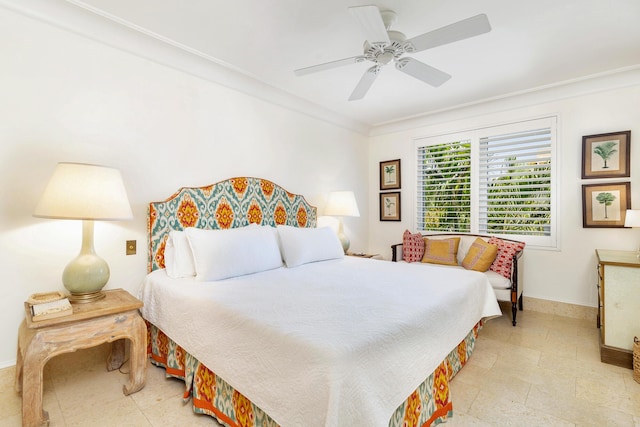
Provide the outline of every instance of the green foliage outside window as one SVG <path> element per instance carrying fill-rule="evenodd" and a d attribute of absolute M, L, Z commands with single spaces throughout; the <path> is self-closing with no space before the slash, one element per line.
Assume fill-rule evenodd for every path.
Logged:
<path fill-rule="evenodd" d="M 488 192 L 487 232 L 492 232 L 508 234 L 548 235 L 551 209 L 550 200 L 551 187 L 548 178 L 551 172 L 551 165 L 549 160 L 538 162 L 518 162 L 516 158 L 509 158 L 509 171 L 490 181 Z"/>
<path fill-rule="evenodd" d="M 470 232 L 470 205 L 471 201 L 470 182 L 470 170 L 471 166 L 470 155 L 471 145 L 467 142 L 456 142 L 456 143 L 436 145 L 425 147 L 425 154 L 423 168 L 424 196 L 422 210 L 425 230 L 460 232 Z"/>

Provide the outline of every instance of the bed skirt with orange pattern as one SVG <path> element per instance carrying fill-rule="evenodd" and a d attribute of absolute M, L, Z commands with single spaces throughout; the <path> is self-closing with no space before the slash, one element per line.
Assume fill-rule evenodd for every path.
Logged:
<path fill-rule="evenodd" d="M 184 401 L 192 400 L 194 412 L 213 416 L 222 424 L 228 427 L 279 427 L 278 423 L 253 403 L 183 349 L 154 325 L 147 323 L 148 329 L 147 351 L 153 364 L 165 369 L 167 376 L 175 377 L 185 381 Z M 396 409 L 389 422 L 389 427 L 427 427 L 445 422 L 453 415 L 449 387 L 449 382 L 466 363 L 473 350 L 482 322 L 479 322 L 428 378 Z"/>

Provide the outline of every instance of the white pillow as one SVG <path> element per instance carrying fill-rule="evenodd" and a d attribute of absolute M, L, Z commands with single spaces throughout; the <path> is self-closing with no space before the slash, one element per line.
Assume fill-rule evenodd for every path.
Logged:
<path fill-rule="evenodd" d="M 276 236 L 272 227 L 259 227 L 246 227 L 224 230 L 205 230 L 193 228 L 186 229 L 187 236 L 192 250 L 195 264 L 196 279 L 200 281 L 219 280 L 278 268 L 282 266 L 282 260 Z"/>
<path fill-rule="evenodd" d="M 195 267 L 192 252 L 185 232 L 181 231 L 171 230 L 168 239 L 166 243 L 164 255 L 166 272 L 169 277 L 174 278 L 192 277 L 196 275 Z"/>
<path fill-rule="evenodd" d="M 278 226 L 277 228 L 280 241 L 283 259 L 288 267 L 293 267 L 312 262 L 341 258 L 344 257 L 344 252 L 341 244 L 335 232 L 329 227 L 315 228 L 299 228 L 288 226 Z"/>

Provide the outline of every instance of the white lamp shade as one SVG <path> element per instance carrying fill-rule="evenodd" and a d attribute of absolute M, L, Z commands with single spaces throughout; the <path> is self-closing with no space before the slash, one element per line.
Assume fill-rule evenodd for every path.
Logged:
<path fill-rule="evenodd" d="M 336 191 L 330 193 L 325 208 L 325 215 L 334 216 L 348 216 L 359 217 L 360 215 L 354 193 L 351 191 Z"/>
<path fill-rule="evenodd" d="M 59 163 L 50 179 L 33 215 L 37 217 L 57 219 L 108 220 L 120 220 L 129 219 L 133 216 L 120 171 L 116 169 L 104 166 L 78 163 Z"/>
<path fill-rule="evenodd" d="M 640 227 L 640 210 L 632 210 L 628 209 L 630 210 L 626 210 L 625 221 L 624 227 Z"/>

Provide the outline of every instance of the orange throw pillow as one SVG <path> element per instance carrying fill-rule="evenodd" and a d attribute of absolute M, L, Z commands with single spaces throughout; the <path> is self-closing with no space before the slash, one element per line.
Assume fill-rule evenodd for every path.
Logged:
<path fill-rule="evenodd" d="M 478 237 L 472 244 L 462 262 L 462 266 L 466 269 L 482 272 L 487 271 L 495 259 L 498 253 L 498 247 L 489 243 L 482 238 Z"/>
<path fill-rule="evenodd" d="M 442 239 L 432 239 L 424 238 L 425 246 L 424 251 L 424 255 L 422 259 L 422 263 L 428 263 L 458 266 L 457 255 L 460 239 L 461 238 L 457 237 L 456 238 Z"/>

